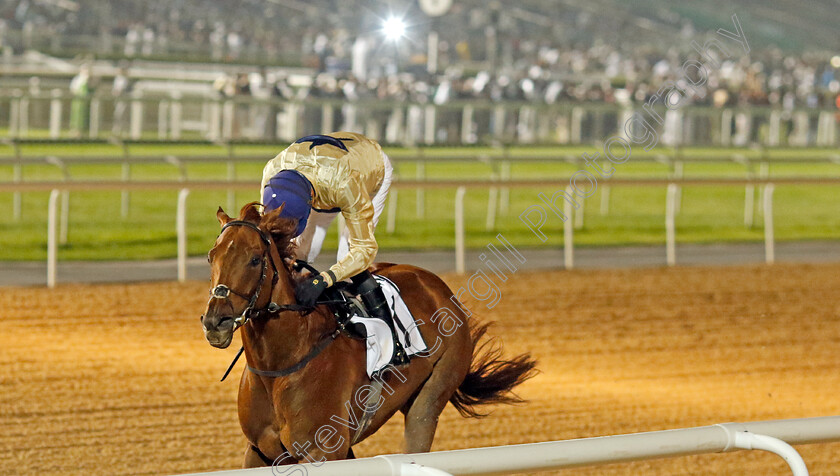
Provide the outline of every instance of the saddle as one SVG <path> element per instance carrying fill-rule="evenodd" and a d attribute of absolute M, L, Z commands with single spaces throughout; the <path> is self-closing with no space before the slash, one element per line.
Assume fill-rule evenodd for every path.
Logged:
<path fill-rule="evenodd" d="M 350 291 L 350 283 L 342 280 L 325 290 L 322 296 L 316 303 L 326 305 L 334 317 L 341 332 L 349 337 L 360 340 L 365 340 L 368 336 L 363 326 L 349 321 L 355 315 L 369 316 L 368 312 L 360 299 Z M 296 260 L 292 266 L 295 271 L 301 273 L 304 269 L 317 276 L 321 272 L 306 261 Z"/>
<path fill-rule="evenodd" d="M 325 305 L 333 316 L 337 324 L 337 330 L 322 344 L 326 345 L 341 333 L 353 339 L 365 341 L 367 350 L 367 373 L 372 377 L 391 362 L 394 350 L 379 353 L 381 342 L 371 339 L 367 329 L 361 321 L 372 317 L 361 299 L 354 292 L 352 282 L 341 281 L 326 289 L 316 305 Z M 392 306 L 393 319 L 407 342 L 401 343 L 414 353 L 428 350 L 416 326 L 410 327 L 400 322 L 397 316 L 396 308 Z M 249 369 L 253 372 L 266 376 L 282 376 L 295 371 L 323 350 L 323 346 L 316 346 L 310 354 L 300 363 L 291 368 L 280 371 L 268 371 Z M 304 270 L 316 275 L 321 272 L 304 260 L 296 260 L 292 265 L 293 272 L 300 273 Z M 223 382 L 230 373 L 244 350 L 244 346 L 234 358 L 221 380 Z M 405 304 L 400 301 L 406 318 L 410 322 L 414 320 Z M 395 342 L 398 337 L 393 331 L 389 333 Z M 380 323 L 381 319 L 369 319 Z M 312 310 L 305 310 L 300 312 L 308 313 Z M 398 291 L 394 286 L 394 291 Z"/>

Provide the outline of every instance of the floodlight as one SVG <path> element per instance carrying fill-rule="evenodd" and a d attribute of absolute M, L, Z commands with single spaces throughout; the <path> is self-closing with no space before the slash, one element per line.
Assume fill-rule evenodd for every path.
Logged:
<path fill-rule="evenodd" d="M 387 39 L 395 41 L 401 38 L 405 35 L 406 30 L 406 26 L 403 20 L 399 18 L 395 17 L 390 17 L 383 22 L 383 26 L 382 30 L 384 34 Z"/>

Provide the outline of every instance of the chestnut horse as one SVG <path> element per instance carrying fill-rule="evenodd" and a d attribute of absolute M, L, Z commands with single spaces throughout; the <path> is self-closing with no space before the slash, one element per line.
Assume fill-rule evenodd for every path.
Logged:
<path fill-rule="evenodd" d="M 231 219 L 220 207 L 216 215 L 223 228 L 208 258 L 211 265 L 211 297 L 201 319 L 207 341 L 216 348 L 227 348 L 239 326 L 248 368 L 242 372 L 238 398 L 238 416 L 248 443 L 243 466 L 248 467 L 353 458 L 351 445 L 373 434 L 398 411 L 405 413 L 404 450 L 409 453 L 430 451 L 440 414 L 449 401 L 465 417 L 483 416 L 474 406 L 489 403 L 512 403 L 522 401 L 509 391 L 535 374 L 535 363 L 527 353 L 504 361 L 497 345 L 475 345 L 488 328 L 469 319 L 468 311 L 459 306 L 448 286 L 436 274 L 408 265 L 379 264 L 370 269 L 396 283 L 416 322 L 429 351 L 413 357 L 408 365 L 397 368 L 389 367 L 380 374 L 383 387 L 375 410 L 365 426 L 359 424 L 372 391 L 366 368 L 366 342 L 341 333 L 333 313 L 323 304 L 306 313 L 295 303 L 294 284 L 300 277 L 292 266 L 295 249 L 291 241 L 296 222 L 279 217 L 280 209 L 261 215 L 258 202 L 243 206 L 238 220 Z"/>

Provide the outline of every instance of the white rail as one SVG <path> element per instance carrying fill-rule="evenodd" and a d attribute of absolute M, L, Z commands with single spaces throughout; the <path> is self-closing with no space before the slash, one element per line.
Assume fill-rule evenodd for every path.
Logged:
<path fill-rule="evenodd" d="M 574 228 L 572 218 L 574 212 L 571 204 L 569 200 L 564 200 L 564 214 L 565 218 L 564 223 L 564 265 L 566 269 L 572 269 L 574 261 L 573 238 Z M 567 186 L 565 191 L 568 196 L 574 197 L 574 191 L 571 186 Z"/>
<path fill-rule="evenodd" d="M 128 145 L 145 143 L 141 141 L 120 142 L 124 150 L 124 156 L 53 156 L 22 155 L 20 145 L 30 143 L 47 144 L 67 142 L 59 140 L 49 141 L 18 139 L 0 139 L 0 143 L 14 147 L 14 156 L 0 157 L 0 164 L 13 164 L 15 182 L 23 182 L 22 169 L 23 165 L 36 165 L 44 163 L 59 167 L 66 181 L 71 180 L 67 166 L 81 164 L 118 164 L 122 166 L 122 181 L 132 182 L 130 170 L 132 164 L 166 163 L 175 166 L 178 170 L 180 180 L 187 180 L 186 163 L 227 163 L 227 181 L 236 181 L 235 167 L 237 163 L 266 161 L 265 155 L 233 155 L 233 148 L 237 142 L 196 142 L 208 145 L 226 146 L 230 152 L 225 156 L 130 155 Z M 416 182 L 425 181 L 425 164 L 433 162 L 451 162 L 458 163 L 475 161 L 489 165 L 492 170 L 492 179 L 499 182 L 499 187 L 489 187 L 486 222 L 485 227 L 488 232 L 495 229 L 498 212 L 506 213 L 509 208 L 509 188 L 505 183 L 511 181 L 511 167 L 513 163 L 564 163 L 580 165 L 579 157 L 569 154 L 553 156 L 543 155 L 512 155 L 507 148 L 502 147 L 497 154 L 457 155 L 427 155 L 422 147 L 417 149 L 415 155 L 395 156 L 391 158 L 394 163 L 408 162 L 416 164 Z M 795 159 L 780 157 L 748 157 L 740 153 L 717 156 L 713 155 L 687 155 L 678 148 L 672 156 L 661 154 L 633 158 L 634 162 L 655 162 L 670 166 L 673 170 L 669 178 L 676 181 L 684 179 L 684 163 L 737 163 L 746 166 L 745 180 L 755 179 L 753 170 L 758 163 L 760 180 L 768 180 L 770 164 L 840 164 L 840 155 L 831 153 Z M 747 183 L 745 187 L 744 214 L 745 227 L 753 228 L 754 195 L 755 185 Z M 417 188 L 417 218 L 423 218 L 425 211 L 425 197 L 423 188 Z M 609 212 L 609 185 L 603 185 L 600 214 L 605 215 Z M 121 217 L 128 217 L 129 195 L 127 190 L 122 190 Z M 19 219 L 21 214 L 21 196 L 17 191 L 14 196 L 13 210 L 15 219 Z M 581 229 L 584 224 L 583 208 L 574 214 L 575 229 Z M 390 202 L 388 213 L 389 218 L 395 214 L 397 198 L 395 193 Z M 680 214 L 681 190 L 678 185 L 674 213 Z M 388 234 L 394 234 L 396 219 L 388 219 Z M 228 190 L 228 208 L 233 208 L 234 193 Z M 66 227 L 63 222 L 61 230 L 62 244 L 66 243 Z M 171 141 L 146 141 L 150 143 L 180 143 Z M 61 199 L 70 200 L 67 194 Z"/>
<path fill-rule="evenodd" d="M 767 183 L 764 189 L 764 201 L 765 239 L 765 258 L 767 263 L 770 264 L 774 263 L 775 259 L 773 212 L 773 199 L 774 185 L 771 183 Z"/>
<path fill-rule="evenodd" d="M 396 476 L 410 474 L 421 475 L 490 476 L 627 462 L 670 457 L 754 449 L 773 452 L 786 460 L 794 476 L 808 476 L 808 471 L 802 457 L 789 445 L 835 442 L 840 440 L 840 416 L 821 417 L 746 423 L 729 423 L 691 428 L 561 441 L 405 455 L 390 455 L 352 460 L 281 467 L 202 473 L 188 475 L 239 476 L 287 475 L 324 476 Z"/>
<path fill-rule="evenodd" d="M 184 181 L 174 182 L 69 181 L 65 182 L 48 182 L 0 183 L 0 192 L 52 191 L 48 213 L 48 258 L 47 283 L 51 288 L 56 282 L 57 251 L 59 240 L 58 212 L 59 196 L 56 192 L 107 190 L 179 190 L 176 224 L 176 232 L 178 236 L 178 280 L 186 280 L 186 203 L 190 189 L 221 190 L 255 189 L 258 185 L 250 181 Z M 762 185 L 766 261 L 769 265 L 775 261 L 775 242 L 773 226 L 773 196 L 774 184 L 789 184 L 840 185 L 840 177 L 829 178 L 817 177 L 776 177 L 771 180 L 716 179 L 614 179 L 607 182 L 608 186 L 631 186 L 648 185 L 668 187 L 666 210 L 666 261 L 670 266 L 676 263 L 675 241 L 676 237 L 675 215 L 679 186 L 692 185 Z M 456 271 L 463 274 L 466 270 L 466 253 L 464 200 L 468 188 L 486 189 L 498 185 L 495 181 L 450 181 L 397 181 L 392 184 L 395 193 L 399 188 L 442 189 L 440 188 L 457 189 L 455 203 L 455 245 Z M 564 200 L 564 264 L 570 270 L 574 264 L 573 241 L 574 227 L 572 219 L 574 212 L 568 200 Z M 568 180 L 512 180 L 504 184 L 509 187 L 568 187 Z M 566 193 L 573 193 L 571 189 L 566 189 Z"/>
<path fill-rule="evenodd" d="M 176 219 L 177 246 L 178 250 L 177 260 L 178 264 L 178 282 L 184 282 L 187 280 L 187 269 L 186 264 L 187 256 L 186 205 L 190 190 L 186 188 L 179 190 Z"/>

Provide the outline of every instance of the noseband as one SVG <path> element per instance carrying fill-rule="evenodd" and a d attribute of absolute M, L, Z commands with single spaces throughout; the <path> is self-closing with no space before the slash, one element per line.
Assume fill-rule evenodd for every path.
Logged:
<path fill-rule="evenodd" d="M 271 255 L 271 249 L 272 243 L 270 237 L 256 225 L 250 222 L 239 220 L 229 222 L 222 227 L 220 235 L 229 227 L 242 226 L 256 231 L 265 246 L 262 256 L 262 271 L 255 290 L 251 296 L 235 291 L 225 284 L 219 284 L 210 290 L 210 299 L 220 299 L 229 300 L 231 293 L 247 301 L 248 305 L 243 311 L 240 316 L 234 319 L 234 331 L 243 325 L 254 316 L 265 313 L 270 314 L 275 314 L 282 311 L 304 311 L 310 309 L 296 304 L 279 305 L 271 301 L 265 308 L 255 310 L 254 307 L 259 299 L 260 293 L 267 275 L 269 262 L 273 269 L 272 290 L 278 281 L 278 269 Z"/>

